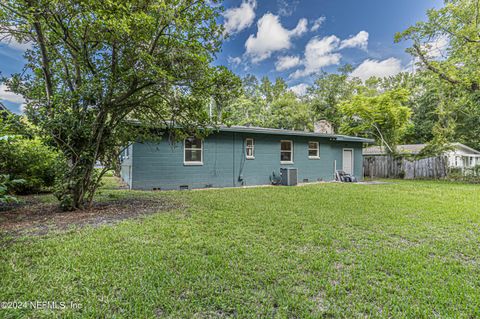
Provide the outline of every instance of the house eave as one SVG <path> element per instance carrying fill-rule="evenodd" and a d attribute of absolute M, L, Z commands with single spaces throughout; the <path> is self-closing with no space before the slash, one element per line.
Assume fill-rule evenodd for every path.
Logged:
<path fill-rule="evenodd" d="M 211 129 L 212 131 L 229 132 L 245 133 L 278 135 L 297 136 L 316 137 L 321 138 L 327 138 L 334 141 L 345 142 L 356 142 L 361 143 L 372 144 L 376 141 L 373 139 L 351 136 L 336 134 L 330 134 L 310 132 L 302 131 L 281 129 L 269 128 L 258 127 L 240 126 L 226 126 L 222 125 L 218 127 L 207 127 L 204 129 Z M 130 123 L 134 125 L 142 125 L 140 121 L 136 120 L 129 120 Z M 177 127 L 175 124 L 171 127 Z M 163 127 L 159 126 L 157 127 L 161 129 Z"/>
<path fill-rule="evenodd" d="M 469 151 L 472 153 L 479 155 L 480 155 L 480 151 L 478 151 L 470 147 L 460 143 L 454 143 L 453 144 L 455 147 L 459 147 Z"/>
<path fill-rule="evenodd" d="M 373 139 L 342 135 L 334 134 L 330 134 L 310 132 L 291 130 L 268 128 L 254 127 L 232 126 L 228 127 L 226 126 L 222 126 L 217 130 L 224 132 L 250 133 L 255 134 L 283 135 L 294 136 L 316 137 L 325 138 L 332 140 L 343 142 L 354 142 L 365 143 L 369 144 L 374 143 Z"/>

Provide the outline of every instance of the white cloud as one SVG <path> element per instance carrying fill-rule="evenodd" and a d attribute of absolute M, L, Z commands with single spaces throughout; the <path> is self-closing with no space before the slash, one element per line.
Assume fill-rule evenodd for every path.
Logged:
<path fill-rule="evenodd" d="M 303 83 L 290 87 L 290 90 L 298 96 L 303 96 L 307 93 L 307 89 L 309 86 L 309 85 L 305 83 Z"/>
<path fill-rule="evenodd" d="M 241 57 L 233 57 L 229 56 L 227 59 L 228 63 L 235 66 L 238 66 L 242 61 Z"/>
<path fill-rule="evenodd" d="M 256 0 L 248 0 L 243 2 L 239 7 L 227 9 L 223 14 L 225 21 L 224 25 L 225 29 L 225 32 L 229 34 L 234 34 L 239 32 L 250 26 L 254 22 L 255 16 Z"/>
<path fill-rule="evenodd" d="M 2 39 L 0 42 L 0 44 L 4 44 L 13 49 L 19 51 L 25 51 L 32 48 L 32 43 L 30 42 L 19 42 L 13 38 L 9 39 Z"/>
<path fill-rule="evenodd" d="M 449 39 L 446 35 L 441 35 L 435 39 L 423 45 L 423 49 L 427 51 L 427 57 L 434 59 L 445 57 L 447 53 L 446 50 L 448 47 L 449 43 Z"/>
<path fill-rule="evenodd" d="M 8 90 L 7 86 L 4 84 L 0 84 L 0 101 L 5 100 L 3 101 L 7 101 L 18 104 L 24 104 L 25 102 L 24 98 L 20 95 L 14 93 Z"/>
<path fill-rule="evenodd" d="M 304 18 L 300 19 L 296 27 L 290 32 L 291 36 L 300 36 L 306 32 L 308 31 L 307 24 L 308 26 L 308 20 Z"/>
<path fill-rule="evenodd" d="M 295 56 L 280 56 L 275 63 L 276 72 L 277 71 L 283 71 L 297 66 L 301 64 L 302 62 L 300 58 L 301 57 Z"/>
<path fill-rule="evenodd" d="M 339 49 L 350 48 L 358 47 L 359 48 L 366 51 L 368 45 L 369 33 L 365 31 L 360 31 L 358 34 L 347 39 L 342 41 Z"/>
<path fill-rule="evenodd" d="M 291 78 L 298 78 L 311 75 L 320 71 L 324 67 L 339 64 L 342 55 L 334 52 L 338 47 L 340 43 L 340 39 L 334 35 L 322 38 L 314 37 L 307 44 L 305 50 L 305 58 L 303 62 L 304 69 L 298 70 L 291 74 Z"/>
<path fill-rule="evenodd" d="M 307 31 L 307 19 L 300 19 L 296 27 L 292 30 L 285 29 L 281 24 L 278 16 L 271 13 L 266 13 L 257 23 L 257 35 L 250 35 L 245 44 L 246 50 L 246 54 L 251 57 L 252 61 L 255 63 L 269 58 L 273 52 L 291 48 L 292 44 L 290 39 L 301 35 Z"/>
<path fill-rule="evenodd" d="M 350 76 L 359 78 L 362 80 L 366 80 L 372 77 L 386 77 L 393 76 L 401 72 L 402 68 L 401 61 L 393 57 L 382 61 L 368 59 L 364 61 L 352 72 Z"/>
<path fill-rule="evenodd" d="M 316 31 L 322 26 L 326 19 L 326 17 L 322 16 L 320 17 L 314 21 L 312 26 L 310 30 L 310 31 L 314 32 Z"/>

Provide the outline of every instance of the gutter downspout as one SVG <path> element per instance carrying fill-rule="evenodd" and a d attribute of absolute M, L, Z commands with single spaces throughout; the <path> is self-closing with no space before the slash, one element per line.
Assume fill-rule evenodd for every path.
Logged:
<path fill-rule="evenodd" d="M 134 161 L 134 155 L 133 157 L 134 151 L 134 143 L 132 143 L 131 146 L 132 148 L 130 156 L 131 156 L 131 164 L 129 170 L 130 170 L 129 173 L 129 190 L 132 190 L 133 188 L 133 177 L 134 167 L 133 169 Z"/>
<path fill-rule="evenodd" d="M 233 148 L 233 153 L 232 170 L 232 177 L 233 187 L 235 187 L 235 174 L 236 176 L 235 161 L 236 157 L 235 156 L 235 150 L 236 144 L 235 146 L 236 140 L 236 132 L 234 132 L 233 135 L 233 144 L 232 142 Z"/>
<path fill-rule="evenodd" d="M 337 177 L 337 160 L 334 160 L 334 170 L 333 175 L 335 181 Z"/>

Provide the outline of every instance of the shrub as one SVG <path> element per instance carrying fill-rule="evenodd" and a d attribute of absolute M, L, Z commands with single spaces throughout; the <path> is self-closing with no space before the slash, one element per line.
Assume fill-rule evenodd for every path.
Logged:
<path fill-rule="evenodd" d="M 480 165 L 470 168 L 464 168 L 463 170 L 460 168 L 450 168 L 449 171 L 448 175 L 448 179 L 454 181 L 458 181 L 470 183 L 480 183 Z"/>
<path fill-rule="evenodd" d="M 53 186 L 55 179 L 55 164 L 58 159 L 58 154 L 49 147 L 43 144 L 41 140 L 37 138 L 29 139 L 24 137 L 12 136 L 7 136 L 0 140 L 0 174 L 9 175 L 13 179 L 23 179 L 24 183 L 18 183 L 12 186 L 13 193 L 22 194 L 34 193 L 45 190 Z"/>
<path fill-rule="evenodd" d="M 450 168 L 448 172 L 448 178 L 451 180 L 458 181 L 463 180 L 463 172 L 461 168 L 453 167 L 454 168 Z"/>
<path fill-rule="evenodd" d="M 12 180 L 9 175 L 0 175 L 0 204 L 5 204 L 16 203 L 18 202 L 17 198 L 12 195 L 12 189 L 21 185 L 25 183 L 25 180 L 18 179 L 14 179 Z"/>

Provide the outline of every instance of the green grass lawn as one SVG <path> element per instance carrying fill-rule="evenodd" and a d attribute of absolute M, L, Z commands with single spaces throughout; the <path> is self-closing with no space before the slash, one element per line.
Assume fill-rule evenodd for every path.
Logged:
<path fill-rule="evenodd" d="M 277 187 L 176 192 L 131 192 L 107 187 L 100 196 L 107 198 L 122 198 L 128 196 L 152 196 L 184 202 L 189 208 L 160 213 L 138 220 L 125 221 L 113 226 L 75 230 L 65 233 L 21 240 L 4 246 L 0 253 L 0 301 L 57 301 L 81 303 L 81 310 L 0 310 L 1 318 L 101 317 L 134 318 L 168 317 L 173 318 L 261 317 L 298 318 L 345 317 L 471 318 L 480 316 L 480 186 L 433 182 L 396 182 L 384 185 L 320 184 L 301 187 Z"/>

